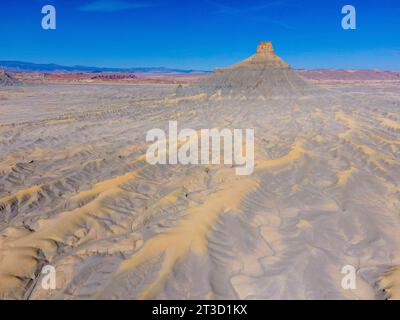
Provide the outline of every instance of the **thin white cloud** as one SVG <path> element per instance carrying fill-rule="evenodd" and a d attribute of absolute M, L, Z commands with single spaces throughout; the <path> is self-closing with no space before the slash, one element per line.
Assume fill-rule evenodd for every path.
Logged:
<path fill-rule="evenodd" d="M 84 5 L 79 8 L 80 11 L 91 12 L 112 12 L 128 10 L 144 8 L 152 6 L 152 5 L 148 3 L 132 2 L 121 0 L 97 0 Z"/>

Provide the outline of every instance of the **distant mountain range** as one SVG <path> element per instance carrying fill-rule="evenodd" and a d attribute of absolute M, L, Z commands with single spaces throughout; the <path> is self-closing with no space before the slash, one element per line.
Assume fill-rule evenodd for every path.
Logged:
<path fill-rule="evenodd" d="M 41 64 L 17 61 L 0 61 L 0 69 L 4 69 L 8 71 L 15 72 L 21 71 L 25 72 L 70 73 L 98 73 L 105 72 L 116 73 L 120 72 L 127 73 L 135 73 L 167 75 L 175 76 L 173 74 L 192 76 L 196 77 L 200 74 L 210 73 L 210 71 L 187 69 L 177 69 L 161 67 L 144 67 L 122 68 L 93 67 L 87 66 L 66 66 L 55 64 Z M 318 81 L 368 81 L 372 80 L 377 81 L 400 81 L 400 71 L 373 70 L 361 69 L 357 70 L 343 69 L 295 69 L 294 71 L 299 74 L 308 79 Z"/>
<path fill-rule="evenodd" d="M 206 71 L 196 70 L 174 69 L 167 68 L 161 67 L 147 67 L 125 68 L 114 68 L 82 66 L 66 66 L 50 63 L 52 64 L 40 64 L 27 62 L 15 61 L 0 61 L 0 67 L 10 71 L 31 71 L 54 72 L 126 72 L 149 73 L 185 73 L 208 72 Z"/>

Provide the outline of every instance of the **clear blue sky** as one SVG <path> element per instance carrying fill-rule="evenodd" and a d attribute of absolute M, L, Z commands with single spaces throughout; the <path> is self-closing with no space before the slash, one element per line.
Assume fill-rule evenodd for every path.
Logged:
<path fill-rule="evenodd" d="M 82 65 L 116 67 L 159 66 L 210 70 L 215 67 L 229 65 L 252 54 L 259 40 L 272 40 L 277 53 L 292 66 L 299 68 L 366 68 L 400 70 L 400 0 L 269 0 L 262 1 L 250 0 L 73 0 L 0 0 L 0 60 L 18 60 L 41 63 L 55 63 L 67 65 Z M 46 4 L 53 4 L 57 10 L 57 30 L 47 32 L 41 28 L 41 7 Z M 353 4 L 357 11 L 357 30 L 343 30 L 341 26 L 341 7 L 346 4 Z"/>

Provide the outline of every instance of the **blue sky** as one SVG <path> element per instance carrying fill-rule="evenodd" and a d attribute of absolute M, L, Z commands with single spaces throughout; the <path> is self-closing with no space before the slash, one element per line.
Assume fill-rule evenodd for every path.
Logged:
<path fill-rule="evenodd" d="M 263 1 L 249 0 L 97 0 L 1 0 L 0 5 L 0 60 L 18 60 L 42 63 L 55 63 L 67 65 L 82 65 L 116 67 L 158 66 L 210 70 L 219 66 L 227 66 L 252 54 L 259 40 L 272 40 L 277 53 L 295 68 L 363 68 L 400 70 L 400 0 L 267 0 Z M 46 4 L 53 4 L 57 10 L 57 29 L 48 31 L 41 29 L 41 7 Z M 355 6 L 357 13 L 357 30 L 343 30 L 341 26 L 341 7 L 347 4 Z"/>

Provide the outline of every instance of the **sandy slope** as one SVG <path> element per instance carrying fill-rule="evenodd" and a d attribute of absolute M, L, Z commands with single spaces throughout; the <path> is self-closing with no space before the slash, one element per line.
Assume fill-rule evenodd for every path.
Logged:
<path fill-rule="evenodd" d="M 273 97 L 238 101 L 214 96 L 211 100 L 203 96 L 176 98 L 164 98 L 175 90 L 176 86 L 80 85 L 55 85 L 0 89 L 0 220 L 0 298 L 46 298 L 69 299 L 114 298 L 200 298 L 355 299 L 399 297 L 400 235 L 400 128 L 400 91 L 393 85 L 334 87 L 328 92 L 293 98 Z M 177 120 L 179 128 L 254 128 L 256 140 L 256 168 L 251 176 L 237 176 L 230 166 L 149 165 L 144 159 L 146 130 L 158 127 L 167 128 L 168 120 Z M 57 290 L 42 290 L 40 268 L 49 262 L 57 269 Z M 341 289 L 341 268 L 349 263 L 357 268 L 357 290 L 350 291 Z"/>

